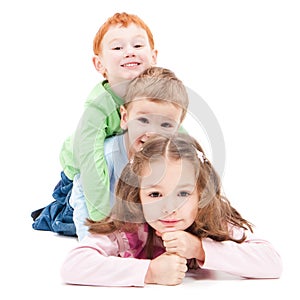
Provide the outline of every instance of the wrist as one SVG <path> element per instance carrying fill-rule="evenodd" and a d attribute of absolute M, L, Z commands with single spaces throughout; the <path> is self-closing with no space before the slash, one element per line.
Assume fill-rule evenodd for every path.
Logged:
<path fill-rule="evenodd" d="M 154 283 L 153 277 L 152 266 L 151 268 L 152 264 L 152 261 L 150 261 L 150 263 L 148 267 L 144 281 L 145 284 L 149 284 Z"/>
<path fill-rule="evenodd" d="M 199 261 L 204 262 L 205 260 L 205 254 L 202 243 L 202 241 L 199 237 L 199 245 L 196 258 Z"/>

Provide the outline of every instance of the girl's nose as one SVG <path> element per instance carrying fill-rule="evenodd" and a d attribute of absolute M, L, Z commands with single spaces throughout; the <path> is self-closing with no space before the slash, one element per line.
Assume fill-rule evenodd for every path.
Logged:
<path fill-rule="evenodd" d="M 162 213 L 165 215 L 169 215 L 174 214 L 177 210 L 178 208 L 173 198 L 171 197 L 167 197 L 163 199 L 162 208 Z"/>

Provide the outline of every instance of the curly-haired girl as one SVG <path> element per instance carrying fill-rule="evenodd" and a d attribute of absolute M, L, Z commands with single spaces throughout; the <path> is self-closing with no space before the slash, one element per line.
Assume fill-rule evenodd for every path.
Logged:
<path fill-rule="evenodd" d="M 88 220 L 90 234 L 77 247 L 70 252 L 62 267 L 62 277 L 65 283 L 92 285 L 115 286 L 142 286 L 149 283 L 167 285 L 175 285 L 181 283 L 188 270 L 197 268 L 223 271 L 246 278 L 278 278 L 282 272 L 281 258 L 269 242 L 254 236 L 252 224 L 243 218 L 240 214 L 221 193 L 221 182 L 216 172 L 196 140 L 185 134 L 179 134 L 171 137 L 156 135 L 147 140 L 142 149 L 136 153 L 131 161 L 126 165 L 116 186 L 116 201 L 109 217 L 99 222 Z"/>

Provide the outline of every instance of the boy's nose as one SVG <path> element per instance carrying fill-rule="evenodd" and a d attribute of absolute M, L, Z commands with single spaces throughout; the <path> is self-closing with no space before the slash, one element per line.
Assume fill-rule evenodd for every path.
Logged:
<path fill-rule="evenodd" d="M 143 141 L 146 142 L 149 138 L 155 134 L 156 133 L 152 131 L 148 131 L 144 133 L 143 137 Z"/>
<path fill-rule="evenodd" d="M 131 46 L 128 46 L 124 47 L 123 57 L 126 58 L 126 57 L 130 57 L 135 56 L 135 52 L 133 47 Z"/>
<path fill-rule="evenodd" d="M 156 133 L 153 131 L 149 131 L 145 133 L 146 137 L 148 137 L 148 138 L 154 135 Z"/>

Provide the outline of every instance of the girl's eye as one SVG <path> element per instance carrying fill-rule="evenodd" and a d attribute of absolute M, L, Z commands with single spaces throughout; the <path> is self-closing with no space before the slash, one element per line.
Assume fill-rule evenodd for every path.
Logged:
<path fill-rule="evenodd" d="M 160 197 L 163 195 L 161 193 L 157 192 L 153 192 L 149 194 L 149 196 L 154 198 L 156 197 Z"/>
<path fill-rule="evenodd" d="M 123 48 L 120 46 L 115 46 L 117 47 L 113 47 L 112 50 L 121 50 Z"/>
<path fill-rule="evenodd" d="M 137 44 L 133 46 L 135 47 L 133 48 L 140 48 L 144 46 L 141 44 Z"/>
<path fill-rule="evenodd" d="M 137 119 L 139 120 L 138 121 L 144 124 L 148 124 L 149 122 L 147 118 L 141 117 Z"/>
<path fill-rule="evenodd" d="M 190 193 L 185 191 L 180 191 L 182 192 L 179 192 L 178 196 L 181 197 L 186 197 L 190 196 Z"/>

